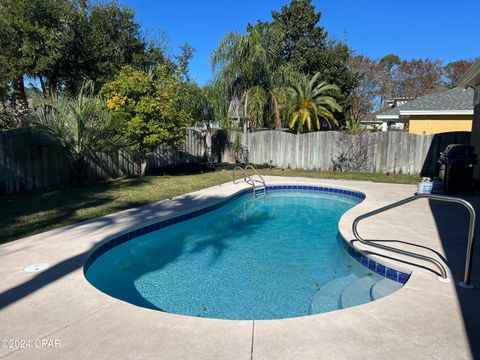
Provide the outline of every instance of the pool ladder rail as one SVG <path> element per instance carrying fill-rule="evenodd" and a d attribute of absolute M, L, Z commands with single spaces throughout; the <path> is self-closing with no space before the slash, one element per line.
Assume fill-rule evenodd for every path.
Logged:
<path fill-rule="evenodd" d="M 431 200 L 460 204 L 468 210 L 470 217 L 466 255 L 464 275 L 463 281 L 459 283 L 459 286 L 466 289 L 472 289 L 471 278 L 474 242 L 476 214 L 472 205 L 465 200 L 460 198 L 433 194 L 417 194 L 412 196 L 358 216 L 353 222 L 352 229 L 355 239 L 365 245 L 372 246 L 381 249 L 394 252 L 406 256 L 412 257 L 433 263 L 440 270 L 440 274 L 437 278 L 443 282 L 451 282 L 447 275 L 447 271 L 442 263 L 436 259 L 431 257 L 400 249 L 377 243 L 375 240 L 367 240 L 362 238 L 359 233 L 357 228 L 360 221 L 364 219 L 411 202 L 424 198 Z"/>
<path fill-rule="evenodd" d="M 263 193 L 267 194 L 267 188 L 266 183 L 263 176 L 251 165 L 247 165 L 243 168 L 238 164 L 233 170 L 233 184 L 236 184 L 236 180 L 235 175 L 236 170 L 240 170 L 243 174 L 244 182 L 251 185 L 253 192 L 253 196 L 256 197 L 258 192 L 264 191 Z M 254 178 L 247 173 L 249 169 L 253 171 L 253 175 L 258 178 Z"/>

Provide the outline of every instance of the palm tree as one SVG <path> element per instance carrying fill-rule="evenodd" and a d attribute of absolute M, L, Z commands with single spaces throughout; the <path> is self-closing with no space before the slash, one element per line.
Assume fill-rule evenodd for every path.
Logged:
<path fill-rule="evenodd" d="M 213 125 L 215 123 L 219 125 L 224 129 L 228 129 L 230 124 L 228 117 L 224 115 L 226 112 L 223 102 L 218 101 L 221 96 L 217 93 L 219 89 L 217 88 L 215 83 L 209 82 L 201 88 L 194 84 L 187 84 L 188 89 L 187 96 L 184 97 L 184 106 L 192 117 L 192 124 L 202 128 L 201 133 L 203 138 L 204 148 L 204 156 L 209 162 L 213 162 L 212 151 L 212 139 L 214 134 Z"/>
<path fill-rule="evenodd" d="M 279 77 L 274 63 L 275 55 L 262 43 L 264 28 L 261 23 L 254 26 L 249 25 L 246 36 L 233 32 L 226 35 L 212 55 L 212 68 L 217 71 L 217 78 L 225 87 L 227 96 L 225 100 L 229 102 L 235 98 L 243 102 L 245 116 L 250 120 L 255 127 L 263 126 L 273 117 L 276 129 L 281 129 L 280 107 L 276 95 L 276 89 L 280 86 Z"/>
<path fill-rule="evenodd" d="M 290 128 L 301 132 L 310 131 L 315 128 L 320 130 L 321 126 L 321 119 L 325 120 L 330 126 L 334 124 L 338 126 L 338 122 L 333 113 L 343 110 L 331 94 L 340 90 L 336 85 L 330 85 L 325 82 L 318 82 L 320 74 L 319 72 L 310 79 L 306 75 L 289 87 L 292 95 L 292 104 L 288 112 L 289 124 Z"/>
<path fill-rule="evenodd" d="M 255 128 L 264 126 L 264 119 L 267 106 L 270 94 L 261 86 L 257 85 L 246 90 L 243 95 L 244 115 L 249 119 L 251 123 Z"/>
<path fill-rule="evenodd" d="M 124 139 L 117 130 L 117 126 L 112 117 L 111 113 L 106 109 L 102 100 L 94 95 L 93 83 L 84 83 L 76 97 L 70 97 L 54 94 L 39 99 L 39 104 L 33 124 L 33 129 L 43 138 L 48 140 L 50 144 L 62 150 L 71 162 L 78 183 L 83 183 L 87 177 L 89 164 L 101 165 L 98 160 L 101 153 L 108 154 L 118 153 L 118 150 L 125 147 L 126 143 Z"/>

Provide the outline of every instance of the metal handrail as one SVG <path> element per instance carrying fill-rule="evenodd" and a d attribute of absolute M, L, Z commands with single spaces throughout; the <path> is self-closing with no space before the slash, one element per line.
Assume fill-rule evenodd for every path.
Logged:
<path fill-rule="evenodd" d="M 257 175 L 260 179 L 262 181 L 260 181 L 264 186 L 266 189 L 266 183 L 262 175 L 251 165 L 246 165 L 244 169 L 245 169 L 246 173 L 248 169 L 252 169 L 256 176 Z"/>
<path fill-rule="evenodd" d="M 476 214 L 472 205 L 468 202 L 460 198 L 437 195 L 429 194 L 418 194 L 413 196 L 388 205 L 361 215 L 356 218 L 353 223 L 352 228 L 355 238 L 363 244 L 398 253 L 404 255 L 428 261 L 435 264 L 440 270 L 442 276 L 438 278 L 444 282 L 448 282 L 447 273 L 444 266 L 436 259 L 431 257 L 392 247 L 381 244 L 371 242 L 371 240 L 365 240 L 359 235 L 357 227 L 359 222 L 364 219 L 380 213 L 419 199 L 425 198 L 433 200 L 455 203 L 463 205 L 469 212 L 470 218 L 465 265 L 464 280 L 458 284 L 462 287 L 470 290 L 474 286 L 470 283 L 471 277 L 474 243 Z"/>
<path fill-rule="evenodd" d="M 233 170 L 233 184 L 236 184 L 235 172 L 236 170 L 240 170 L 243 173 L 244 177 L 244 181 L 246 182 L 247 177 L 252 183 L 253 181 L 253 180 L 245 170 L 241 166 L 237 165 Z"/>
<path fill-rule="evenodd" d="M 244 176 L 244 181 L 252 185 L 253 189 L 253 194 L 255 197 L 256 188 L 255 183 L 253 180 L 244 169 L 240 166 L 236 166 L 233 170 L 233 184 L 236 184 L 235 172 L 237 169 L 241 170 Z M 246 181 L 247 177 L 251 181 L 250 183 Z"/>
<path fill-rule="evenodd" d="M 253 166 L 249 165 L 248 165 L 244 168 L 240 167 L 242 166 L 237 165 L 233 170 L 233 184 L 236 184 L 235 171 L 237 170 L 241 170 L 244 176 L 244 181 L 249 184 L 252 185 L 253 189 L 253 195 L 256 196 L 256 187 L 255 182 L 263 183 L 266 193 L 267 189 L 266 184 L 264 179 L 256 170 Z M 254 172 L 260 179 L 260 181 L 257 181 L 253 179 L 252 178 L 248 173 L 246 170 L 249 168 L 251 168 Z M 247 181 L 247 177 L 248 179 L 250 181 Z"/>

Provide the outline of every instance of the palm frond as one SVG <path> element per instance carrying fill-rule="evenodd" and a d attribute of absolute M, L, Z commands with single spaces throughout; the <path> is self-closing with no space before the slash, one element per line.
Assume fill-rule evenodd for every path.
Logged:
<path fill-rule="evenodd" d="M 33 125 L 41 133 L 54 141 L 57 146 L 61 148 L 74 164 L 85 164 L 89 161 L 94 161 L 100 153 L 112 154 L 121 149 L 126 150 L 128 146 L 127 142 L 120 134 L 111 113 L 104 107 L 103 100 L 93 95 L 93 88 L 86 82 L 75 98 L 56 94 L 52 94 L 44 98 L 38 108 Z"/>
<path fill-rule="evenodd" d="M 337 86 L 323 82 L 318 82 L 321 73 L 317 73 L 311 78 L 304 76 L 300 79 L 290 84 L 289 89 L 293 97 L 292 105 L 288 113 L 290 117 L 290 128 L 300 131 L 312 131 L 313 128 L 320 130 L 321 124 L 321 118 L 331 124 L 339 125 L 333 113 L 341 111 L 341 107 L 332 95 L 339 90 Z"/>
<path fill-rule="evenodd" d="M 255 127 L 263 126 L 263 120 L 265 108 L 268 100 L 267 94 L 263 88 L 259 86 L 255 86 L 247 90 L 246 94 L 248 99 L 245 103 L 245 113 Z"/>

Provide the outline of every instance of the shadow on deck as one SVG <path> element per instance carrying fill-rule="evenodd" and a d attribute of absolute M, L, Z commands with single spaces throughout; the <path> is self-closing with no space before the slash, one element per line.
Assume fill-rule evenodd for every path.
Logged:
<path fill-rule="evenodd" d="M 476 288 L 469 290 L 461 288 L 458 283 L 463 280 L 465 265 L 469 219 L 468 211 L 461 205 L 440 202 L 430 200 L 429 202 L 432 213 L 434 217 L 443 248 L 456 285 L 456 290 L 464 321 L 465 328 L 469 339 L 472 356 L 475 359 L 480 358 L 480 250 L 477 242 L 474 251 L 474 256 L 472 266 L 472 273 L 471 282 Z M 480 212 L 480 196 L 459 196 L 468 201 L 473 205 L 477 214 L 476 233 L 476 238 L 479 238 L 480 222 L 479 218 Z"/>

